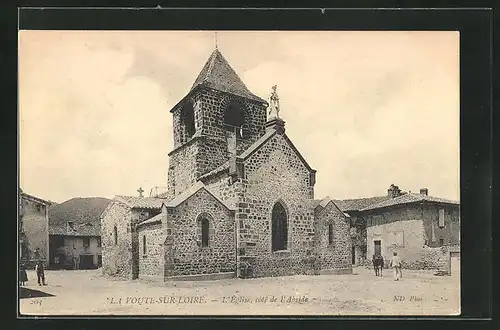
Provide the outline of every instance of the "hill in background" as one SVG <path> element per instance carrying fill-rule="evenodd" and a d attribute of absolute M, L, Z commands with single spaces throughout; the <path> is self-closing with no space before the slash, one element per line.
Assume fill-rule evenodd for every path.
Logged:
<path fill-rule="evenodd" d="M 100 224 L 99 218 L 106 207 L 111 200 L 109 199 L 98 197 L 91 197 L 89 198 L 74 198 L 62 203 L 51 205 L 48 210 L 49 220 L 49 226 L 65 225 L 69 220 L 75 224 L 83 224 L 85 223 Z"/>

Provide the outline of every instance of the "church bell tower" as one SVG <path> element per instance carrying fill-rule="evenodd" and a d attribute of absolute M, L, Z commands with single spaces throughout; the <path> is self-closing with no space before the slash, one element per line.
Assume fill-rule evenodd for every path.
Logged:
<path fill-rule="evenodd" d="M 174 148 L 169 154 L 168 185 L 169 196 L 173 197 L 181 193 L 193 185 L 200 176 L 223 166 L 227 166 L 231 157 L 238 155 L 265 133 L 266 115 L 267 102 L 254 94 L 248 89 L 217 48 L 215 49 L 205 64 L 187 95 L 178 102 L 171 110 L 173 117 L 173 130 Z"/>

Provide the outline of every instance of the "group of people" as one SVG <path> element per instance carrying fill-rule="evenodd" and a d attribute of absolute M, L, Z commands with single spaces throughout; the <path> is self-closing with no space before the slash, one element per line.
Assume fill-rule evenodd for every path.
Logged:
<path fill-rule="evenodd" d="M 402 273 L 401 268 L 402 264 L 400 259 L 396 252 L 394 252 L 392 258 L 390 262 L 390 267 L 393 268 L 394 272 L 394 279 L 395 281 L 399 281 L 402 277 Z M 383 257 L 379 254 L 377 255 L 373 255 L 372 260 L 373 265 L 376 277 L 377 276 L 382 276 L 382 271 L 384 267 L 384 261 Z"/>
<path fill-rule="evenodd" d="M 43 285 L 47 285 L 45 281 L 45 270 L 43 262 L 40 260 L 36 262 L 35 268 L 35 272 L 37 276 L 38 284 L 39 286 Z M 25 286 L 28 281 L 27 270 L 26 272 L 26 267 L 23 263 L 20 267 L 19 272 L 19 280 L 20 286 Z"/>

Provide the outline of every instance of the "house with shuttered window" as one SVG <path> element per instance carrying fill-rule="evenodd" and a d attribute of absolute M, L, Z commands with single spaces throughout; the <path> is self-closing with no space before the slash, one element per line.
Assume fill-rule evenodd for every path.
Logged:
<path fill-rule="evenodd" d="M 390 259 L 395 251 L 403 261 L 403 266 L 407 268 L 426 269 L 443 269 L 449 273 L 453 257 L 459 258 L 460 242 L 460 221 L 459 202 L 428 195 L 428 189 L 422 188 L 419 193 L 403 192 L 395 185 L 391 185 L 386 199 L 368 206 L 360 210 L 360 215 L 366 223 L 367 251 L 368 258 L 374 255 L 382 255 L 386 261 Z"/>

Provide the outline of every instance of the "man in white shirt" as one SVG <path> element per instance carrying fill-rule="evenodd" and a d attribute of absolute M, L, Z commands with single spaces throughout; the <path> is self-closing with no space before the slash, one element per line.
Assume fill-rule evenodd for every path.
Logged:
<path fill-rule="evenodd" d="M 396 252 L 394 252 L 391 261 L 390 265 L 394 270 L 394 280 L 398 282 L 401 277 L 401 261 Z"/>

